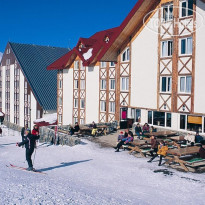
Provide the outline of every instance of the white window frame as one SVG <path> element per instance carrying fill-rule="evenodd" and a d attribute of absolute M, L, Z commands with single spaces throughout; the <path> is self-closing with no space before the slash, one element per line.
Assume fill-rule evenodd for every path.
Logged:
<path fill-rule="evenodd" d="M 79 61 L 74 61 L 74 70 L 79 70 Z"/>
<path fill-rule="evenodd" d="M 185 38 L 181 38 L 180 41 L 180 55 L 192 55 L 193 49 L 193 40 L 192 36 Z M 191 39 L 192 44 L 191 45 L 191 51 L 192 52 L 188 53 L 188 39 Z M 182 54 L 182 41 L 185 40 L 185 52 L 186 53 Z"/>
<path fill-rule="evenodd" d="M 178 78 L 179 82 L 178 85 L 178 89 L 179 93 L 184 93 L 191 94 L 192 84 L 192 76 L 188 75 L 190 76 L 179 76 L 179 80 Z M 191 77 L 191 87 L 190 92 L 187 92 L 187 77 Z M 181 78 L 185 78 L 184 83 L 184 91 L 181 91 Z"/>
<path fill-rule="evenodd" d="M 171 93 L 172 89 L 172 77 L 170 76 L 161 76 L 160 79 L 160 92 L 163 93 Z M 162 91 L 162 78 L 166 78 L 166 91 Z M 169 83 L 170 81 L 170 85 L 168 83 L 168 79 L 170 79 Z M 170 90 L 169 88 L 170 87 Z"/>
<path fill-rule="evenodd" d="M 109 112 L 111 113 L 115 113 L 115 102 L 109 102 Z"/>
<path fill-rule="evenodd" d="M 188 11 L 189 11 L 188 4 L 188 0 L 184 0 L 180 1 L 180 18 L 185 18 L 186 17 L 193 16 L 193 11 L 191 16 L 190 14 L 189 16 Z M 186 15 L 184 16 L 182 16 L 182 5 L 185 1 L 186 3 Z"/>
<path fill-rule="evenodd" d="M 101 112 L 106 112 L 106 101 L 100 101 L 100 108 Z"/>
<path fill-rule="evenodd" d="M 168 22 L 173 20 L 173 4 L 167 4 L 169 5 L 164 5 L 162 8 L 162 15 L 163 13 L 162 18 L 162 22 Z M 164 17 L 164 11 L 166 7 L 168 11 L 168 16 L 167 14 L 168 18 L 166 20 Z M 172 12 L 171 14 L 170 9 L 172 6 Z"/>
<path fill-rule="evenodd" d="M 168 40 L 166 41 L 162 41 L 161 44 L 161 57 L 171 57 L 173 54 L 173 41 L 172 40 Z M 167 43 L 166 44 L 165 54 L 163 54 L 163 43 Z M 169 45 L 170 45 L 169 42 L 172 42 L 171 46 L 172 45 L 170 48 Z M 169 54 L 170 52 L 170 56 Z"/>
<path fill-rule="evenodd" d="M 81 80 L 80 83 L 80 89 L 85 89 L 85 80 Z"/>
<path fill-rule="evenodd" d="M 74 98 L 74 108 L 78 108 L 78 98 Z"/>
<path fill-rule="evenodd" d="M 74 80 L 74 89 L 78 89 L 79 88 L 79 84 L 78 80 Z"/>
<path fill-rule="evenodd" d="M 106 80 L 105 79 L 101 79 L 100 84 L 101 91 L 102 90 L 106 90 L 106 86 L 107 88 L 106 84 Z"/>
<path fill-rule="evenodd" d="M 103 61 L 103 62 L 100 63 L 101 67 L 102 68 L 106 68 L 107 64 L 107 63 Z"/>
<path fill-rule="evenodd" d="M 110 84 L 109 82 L 110 88 L 110 90 L 115 90 L 116 84 L 116 83 L 115 79 L 110 79 Z M 115 83 L 112 83 L 113 82 Z M 114 85 L 114 86 L 113 87 L 113 85 Z"/>
<path fill-rule="evenodd" d="M 121 77 L 121 81 L 120 79 L 121 82 L 120 83 L 121 91 L 129 91 L 129 77 Z M 125 83 L 124 84 L 124 82 L 125 82 Z"/>
<path fill-rule="evenodd" d="M 85 99 L 80 99 L 80 108 L 83 109 L 85 108 Z M 83 105 L 83 106 L 82 107 L 82 105 Z"/>
<path fill-rule="evenodd" d="M 124 62 L 128 62 L 130 59 L 130 48 L 129 47 L 125 49 L 121 55 L 121 61 Z M 123 57 L 123 56 L 125 56 L 124 60 Z"/>

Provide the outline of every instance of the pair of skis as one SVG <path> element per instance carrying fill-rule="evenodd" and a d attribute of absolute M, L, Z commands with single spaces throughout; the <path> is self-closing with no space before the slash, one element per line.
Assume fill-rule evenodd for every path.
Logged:
<path fill-rule="evenodd" d="M 36 170 L 32 170 L 32 171 L 27 170 L 27 168 L 21 167 L 11 164 L 8 166 L 7 164 L 7 167 L 12 168 L 19 170 L 25 171 L 33 173 L 44 174 L 45 176 L 46 173 Z"/>

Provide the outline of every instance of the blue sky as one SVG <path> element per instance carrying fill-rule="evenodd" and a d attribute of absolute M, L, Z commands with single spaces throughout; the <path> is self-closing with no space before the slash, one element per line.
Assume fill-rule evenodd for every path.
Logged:
<path fill-rule="evenodd" d="M 119 26 L 124 19 L 136 3 L 138 0 L 104 0 L 102 1 L 90 0 L 85 1 L 83 0 L 74 1 L 66 0 L 5 0 L 0 0 L 0 52 L 4 52 L 5 47 L 8 41 L 20 43 L 24 43 L 40 45 L 63 47 L 69 47 L 73 48 L 76 44 L 80 36 L 86 38 L 94 34 L 95 32 Z"/>

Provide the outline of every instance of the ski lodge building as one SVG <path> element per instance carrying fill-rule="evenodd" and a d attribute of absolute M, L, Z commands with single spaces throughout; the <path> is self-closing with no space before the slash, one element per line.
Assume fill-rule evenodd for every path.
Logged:
<path fill-rule="evenodd" d="M 44 46 L 33 45 L 14 43 L 8 42 L 3 55 L 0 66 L 0 110 L 5 114 L 4 119 L 7 123 L 15 124 L 21 127 L 28 123 L 29 127 L 33 126 L 33 121 L 46 115 L 52 113 L 56 112 L 57 107 L 56 100 L 57 97 L 56 92 L 57 76 L 56 78 L 57 72 L 55 71 L 48 72 L 46 69 L 47 66 L 68 52 L 69 50 L 65 48 L 59 48 Z"/>
<path fill-rule="evenodd" d="M 205 88 L 204 72 L 205 25 L 204 21 L 205 11 L 205 0 L 139 0 L 131 11 L 119 27 L 99 32 L 87 39 L 81 38 L 74 49 L 47 67 L 48 70 L 58 70 L 57 101 L 58 125 L 66 125 L 77 121 L 82 124 L 94 122 L 105 122 L 120 121 L 122 128 L 134 122 L 147 123 L 156 127 L 163 127 L 168 129 L 185 131 L 189 130 L 194 131 L 198 130 L 205 134 L 205 96 L 203 92 Z"/>

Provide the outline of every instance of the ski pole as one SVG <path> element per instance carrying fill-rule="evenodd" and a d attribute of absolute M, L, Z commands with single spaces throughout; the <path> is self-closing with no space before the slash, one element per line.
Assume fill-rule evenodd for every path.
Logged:
<path fill-rule="evenodd" d="M 33 167 L 34 165 L 34 164 L 36 153 L 36 148 L 35 150 L 33 162 Z"/>

